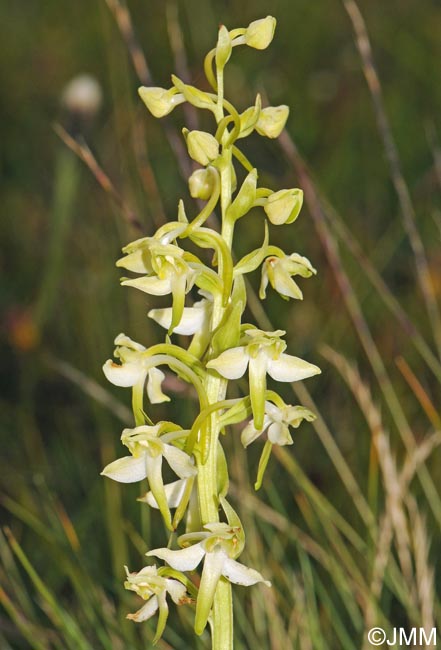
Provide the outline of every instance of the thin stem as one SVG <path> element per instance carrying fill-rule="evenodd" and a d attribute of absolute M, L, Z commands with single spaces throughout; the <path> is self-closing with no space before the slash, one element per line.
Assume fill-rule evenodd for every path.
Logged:
<path fill-rule="evenodd" d="M 220 429 L 220 411 L 214 411 L 209 418 L 209 447 L 207 451 L 202 450 L 202 454 L 197 454 L 198 476 L 198 487 L 200 514 L 203 525 L 219 521 L 219 503 L 217 489 L 217 464 L 218 440 Z M 214 597 L 212 621 L 212 650 L 233 650 L 233 613 L 231 584 L 226 580 L 221 578 L 218 583 Z M 220 199 L 222 219 L 222 236 L 229 250 L 231 250 L 234 224 L 228 224 L 226 217 L 226 212 L 231 202 L 232 188 L 232 147 L 225 145 L 229 134 L 224 130 L 223 139 L 222 163 L 220 167 Z M 213 373 L 208 375 L 204 382 L 208 404 L 215 404 L 221 402 L 226 398 L 227 380 Z M 226 306 L 222 296 L 216 295 L 214 301 L 211 323 L 211 331 L 214 332 L 224 317 Z M 218 124 L 223 118 L 223 70 L 217 70 L 218 99 L 216 117 Z"/>

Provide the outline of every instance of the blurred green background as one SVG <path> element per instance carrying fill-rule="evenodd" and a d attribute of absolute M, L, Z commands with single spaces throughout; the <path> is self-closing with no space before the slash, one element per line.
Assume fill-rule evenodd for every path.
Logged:
<path fill-rule="evenodd" d="M 298 429 L 293 446 L 272 461 L 261 493 L 251 494 L 260 449 L 246 456 L 233 435 L 228 444 L 236 459 L 232 472 L 233 493 L 249 532 L 247 558 L 276 584 L 271 596 L 258 587 L 237 596 L 237 647 L 364 649 L 369 623 L 385 627 L 440 624 L 439 581 L 433 570 L 440 551 L 441 503 L 439 491 L 440 378 L 436 306 L 441 294 L 441 185 L 440 114 L 441 6 L 433 0 L 360 1 L 403 174 L 415 209 L 415 221 L 430 277 L 423 273 L 433 315 L 429 319 L 398 200 L 348 14 L 339 0 L 274 0 L 270 7 L 263 1 L 136 0 L 127 3 L 136 37 L 155 85 L 168 87 L 171 71 L 204 88 L 202 58 L 215 43 L 218 24 L 240 27 L 270 12 L 279 20 L 275 38 L 267 52 L 237 50 L 227 72 L 227 96 L 243 111 L 260 91 L 268 104 L 288 103 L 291 109 L 287 130 L 307 164 L 313 189 L 296 226 L 273 230 L 274 243 L 307 256 L 318 270 L 317 278 L 303 284 L 304 303 L 283 302 L 272 292 L 263 306 L 274 327 L 286 329 L 289 350 L 323 367 L 323 374 L 307 386 L 324 421 Z M 149 346 L 162 334 L 145 316 L 155 300 L 120 287 L 115 262 L 123 245 L 140 235 L 133 221 L 149 236 L 164 218 L 174 219 L 179 198 L 195 211 L 170 142 L 181 141 L 180 129 L 196 116 L 177 110 L 163 123 L 150 117 L 136 94 L 139 82 L 117 19 L 126 5 L 110 2 L 17 1 L 0 5 L 0 77 L 1 243 L 1 522 L 6 528 L 0 539 L 0 648 L 147 648 L 153 635 L 153 625 L 135 626 L 122 620 L 138 603 L 120 587 L 124 564 L 139 570 L 146 549 L 164 544 L 165 533 L 157 518 L 134 501 L 140 488 L 115 485 L 99 476 L 102 466 L 120 454 L 119 437 L 130 395 L 107 385 L 100 368 L 112 352 L 114 337 L 121 331 Z M 275 142 L 252 136 L 243 147 L 260 171 L 261 184 L 277 189 L 302 184 L 298 168 Z M 96 114 L 78 118 L 61 100 L 68 81 L 83 72 L 94 76 L 102 89 L 102 104 Z M 120 197 L 115 201 L 53 130 L 56 122 L 89 147 Z M 208 647 L 207 636 L 193 642 L 189 615 L 173 611 L 162 648 Z M 264 222 L 256 213 L 239 232 L 237 253 L 245 253 L 261 243 Z M 193 405 L 184 393 L 157 417 L 191 418 Z M 395 470 L 422 462 L 394 501 Z M 343 231 L 360 242 L 368 267 L 339 239 Z M 386 306 L 396 299 L 401 319 Z M 386 286 L 372 286 L 372 277 L 384 279 Z M 321 208 L 314 212 L 314 196 L 320 196 Z M 286 401 L 295 399 L 287 386 Z M 324 351 L 330 345 L 340 356 Z"/>

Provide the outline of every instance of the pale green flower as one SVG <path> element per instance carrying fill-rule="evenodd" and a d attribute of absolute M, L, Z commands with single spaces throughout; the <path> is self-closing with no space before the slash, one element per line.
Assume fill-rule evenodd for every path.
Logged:
<path fill-rule="evenodd" d="M 284 405 L 283 407 L 279 407 L 266 400 L 263 425 L 260 429 L 256 428 L 254 420 L 251 420 L 241 433 L 241 442 L 245 448 L 254 441 L 268 429 L 268 439 L 272 444 L 276 444 L 280 446 L 291 445 L 293 441 L 289 431 L 289 427 L 297 428 L 301 424 L 302 420 L 313 421 L 316 416 L 309 410 L 301 406 Z"/>
<path fill-rule="evenodd" d="M 211 610 L 215 591 L 219 580 L 222 576 L 231 582 L 245 586 L 250 586 L 259 582 L 271 586 L 270 582 L 265 580 L 259 572 L 253 569 L 249 568 L 233 559 L 238 555 L 237 550 L 243 546 L 241 539 L 243 535 L 241 530 L 226 523 L 219 522 L 204 525 L 205 531 L 184 535 L 179 538 L 180 545 L 193 544 L 180 550 L 171 550 L 167 548 L 160 548 L 148 552 L 146 556 L 154 556 L 162 559 L 174 569 L 182 572 L 193 571 L 204 558 L 204 562 L 196 607 L 195 628 L 196 634 L 201 634 L 205 627 Z"/>
<path fill-rule="evenodd" d="M 184 95 L 180 93 L 175 89 L 177 88 L 165 89 L 158 87 L 146 87 L 142 86 L 138 90 L 139 95 L 146 106 L 153 116 L 159 118 L 163 117 L 170 113 L 175 107 L 185 101 Z"/>
<path fill-rule="evenodd" d="M 116 348 L 113 355 L 122 362 L 120 364 L 114 363 L 111 359 L 107 360 L 103 366 L 103 371 L 107 379 L 116 386 L 125 387 L 132 387 L 145 382 L 147 377 L 147 393 L 149 400 L 152 404 L 160 403 L 170 401 L 170 398 L 162 392 L 161 385 L 165 377 L 164 373 L 157 368 L 148 367 L 148 360 L 145 354 L 146 348 L 142 345 L 134 341 L 122 333 L 116 337 L 115 342 Z"/>
<path fill-rule="evenodd" d="M 180 605 L 191 602 L 185 586 L 177 580 L 159 575 L 156 565 L 145 567 L 136 573 L 130 573 L 125 566 L 127 578 L 124 584 L 125 588 L 134 592 L 147 602 L 134 614 L 128 614 L 127 618 L 136 622 L 142 622 L 148 620 L 159 610 L 159 617 L 153 645 L 159 640 L 163 633 L 168 616 L 169 611 L 167 601 L 167 596 L 169 594 L 175 604 Z"/>
<path fill-rule="evenodd" d="M 291 382 L 306 379 L 321 372 L 318 367 L 297 357 L 285 354 L 286 344 L 280 337 L 286 333 L 281 330 L 267 332 L 257 329 L 247 329 L 240 346 L 225 350 L 217 358 L 207 362 L 207 368 L 211 368 L 227 379 L 237 379 L 243 376 L 248 366 L 249 368 L 250 395 L 254 419 L 257 428 L 261 429 L 263 425 L 266 384 L 266 373 L 276 381 Z"/>
<path fill-rule="evenodd" d="M 171 518 L 162 476 L 162 462 L 164 458 L 177 476 L 182 479 L 188 478 L 195 475 L 197 471 L 192 458 L 183 451 L 170 443 L 178 438 L 182 438 L 187 432 L 182 430 L 175 424 L 168 422 L 160 422 L 153 426 L 143 425 L 130 429 L 124 429 L 121 438 L 123 444 L 127 446 L 132 455 L 124 457 L 112 462 L 104 468 L 101 474 L 119 482 L 126 483 L 137 482 L 147 478 L 153 495 L 164 518 L 166 525 L 171 529 Z"/>
<path fill-rule="evenodd" d="M 302 299 L 303 295 L 301 290 L 291 276 L 296 275 L 307 278 L 316 273 L 316 269 L 313 267 L 308 259 L 295 253 L 288 256 L 279 257 L 274 255 L 267 258 L 262 266 L 262 277 L 259 294 L 261 299 L 266 298 L 266 288 L 269 283 L 282 297 L 287 298 Z"/>

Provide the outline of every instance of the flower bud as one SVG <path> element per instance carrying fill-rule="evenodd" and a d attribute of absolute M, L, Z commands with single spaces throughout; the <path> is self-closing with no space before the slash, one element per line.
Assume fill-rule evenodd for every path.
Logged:
<path fill-rule="evenodd" d="M 245 42 L 247 45 L 256 49 L 262 50 L 267 48 L 271 42 L 273 38 L 276 25 L 276 19 L 271 16 L 267 16 L 266 18 L 254 21 L 249 25 L 245 33 Z"/>
<path fill-rule="evenodd" d="M 219 30 L 219 34 L 216 49 L 216 66 L 222 70 L 228 61 L 231 55 L 232 48 L 231 39 L 228 31 L 226 27 L 222 25 Z"/>
<path fill-rule="evenodd" d="M 256 124 L 256 129 L 259 134 L 273 139 L 279 136 L 285 126 L 289 113 L 289 107 L 285 105 L 281 105 L 276 107 L 267 107 L 261 111 Z"/>
<path fill-rule="evenodd" d="M 191 158 L 203 166 L 206 166 L 219 156 L 219 144 L 213 135 L 202 131 L 195 130 L 189 132 L 187 136 L 187 144 L 188 152 Z"/>
<path fill-rule="evenodd" d="M 271 223 L 275 225 L 289 224 L 295 221 L 298 216 L 302 206 L 303 200 L 303 191 L 300 189 L 289 189 L 287 190 L 281 190 L 272 194 L 268 198 L 264 208 L 266 214 Z"/>
<path fill-rule="evenodd" d="M 190 194 L 194 198 L 198 198 L 204 200 L 208 200 L 212 193 L 214 185 L 212 172 L 206 169 L 197 169 L 190 177 L 188 181 Z"/>
<path fill-rule="evenodd" d="M 147 87 L 141 86 L 138 90 L 139 95 L 144 103 L 153 116 L 158 118 L 163 117 L 170 113 L 174 108 L 177 105 L 184 102 L 185 100 L 182 94 L 178 94 L 174 88 L 168 90 L 157 87 Z"/>

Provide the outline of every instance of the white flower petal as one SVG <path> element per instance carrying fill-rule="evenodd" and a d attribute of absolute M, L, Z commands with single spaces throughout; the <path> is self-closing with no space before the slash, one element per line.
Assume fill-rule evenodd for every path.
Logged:
<path fill-rule="evenodd" d="M 199 543 L 184 549 L 178 550 L 172 550 L 165 548 L 161 548 L 150 551 L 145 555 L 149 556 L 153 556 L 163 560 L 176 570 L 183 571 L 191 571 L 195 569 L 205 555 L 205 550 Z"/>
<path fill-rule="evenodd" d="M 283 423 L 279 422 L 274 422 L 269 426 L 268 433 L 268 439 L 272 444 L 276 444 L 280 446 L 289 445 L 294 444 L 287 425 Z"/>
<path fill-rule="evenodd" d="M 306 258 L 296 253 L 292 253 L 285 261 L 285 265 L 287 270 L 290 274 L 296 274 L 300 275 L 305 278 L 317 273 L 316 269 L 312 265 L 310 261 Z"/>
<path fill-rule="evenodd" d="M 283 353 L 276 359 L 270 359 L 268 363 L 268 374 L 277 381 L 290 382 L 302 380 L 321 373 L 321 370 L 316 366 L 307 362 L 300 358 Z"/>
<path fill-rule="evenodd" d="M 119 346 L 123 346 L 128 348 L 132 350 L 139 351 L 141 352 L 147 350 L 143 345 L 138 343 L 127 336 L 123 333 L 120 333 L 114 340 L 115 345 Z"/>
<path fill-rule="evenodd" d="M 117 386 L 124 387 L 130 387 L 135 385 L 142 379 L 142 375 L 146 373 L 142 363 L 123 363 L 122 365 L 114 363 L 111 359 L 108 359 L 103 366 L 103 371 L 108 381 Z"/>
<path fill-rule="evenodd" d="M 185 491 L 187 481 L 184 479 L 180 479 L 164 486 L 164 489 L 169 509 L 170 508 L 176 508 L 180 503 Z M 146 495 L 138 500 L 145 502 L 152 507 L 158 509 L 158 505 L 151 491 L 149 491 Z"/>
<path fill-rule="evenodd" d="M 124 286 L 130 286 L 152 295 L 166 295 L 170 293 L 172 288 L 170 279 L 167 278 L 162 280 L 155 276 L 144 276 L 139 278 L 122 280 L 121 284 Z"/>
<path fill-rule="evenodd" d="M 124 483 L 131 483 L 140 481 L 146 478 L 147 475 L 145 455 L 137 458 L 130 456 L 124 457 L 116 460 L 105 467 L 101 474 L 116 481 Z"/>
<path fill-rule="evenodd" d="M 228 379 L 237 379 L 243 376 L 247 367 L 249 359 L 248 355 L 243 347 L 235 347 L 222 352 L 217 358 L 212 360 L 207 363 L 207 368 L 214 368 L 219 374 Z"/>
<path fill-rule="evenodd" d="M 301 300 L 303 296 L 302 292 L 297 284 L 288 274 L 283 268 L 274 270 L 274 275 L 273 282 L 274 288 L 280 295 L 292 298 Z"/>
<path fill-rule="evenodd" d="M 174 327 L 174 333 L 186 335 L 192 335 L 199 331 L 203 326 L 206 316 L 206 308 L 197 306 L 184 308 L 182 317 L 178 326 Z M 172 308 L 166 308 L 162 309 L 153 309 L 148 312 L 148 316 L 154 320 L 160 325 L 167 330 L 170 328 L 172 320 Z"/>
<path fill-rule="evenodd" d="M 166 588 L 172 599 L 178 606 L 181 601 L 185 596 L 187 591 L 185 586 L 177 580 L 171 579 L 165 579 L 166 584 Z"/>
<path fill-rule="evenodd" d="M 154 404 L 166 402 L 170 402 L 170 398 L 162 392 L 161 387 L 162 383 L 165 378 L 165 374 L 159 369 L 154 367 L 149 370 L 147 377 L 147 393 L 150 403 Z"/>
<path fill-rule="evenodd" d="M 157 596 L 152 596 L 138 611 L 133 614 L 127 614 L 127 618 L 131 621 L 135 621 L 135 623 L 142 623 L 142 621 L 146 621 L 154 615 L 158 610 L 159 605 Z"/>
<path fill-rule="evenodd" d="M 147 273 L 151 272 L 151 265 L 148 258 L 148 250 L 145 248 L 139 248 L 133 252 L 128 254 L 121 258 L 116 262 L 116 266 L 137 273 Z"/>
<path fill-rule="evenodd" d="M 271 583 L 263 578 L 263 577 L 259 572 L 240 563 L 232 559 L 228 558 L 224 561 L 223 574 L 229 581 L 242 586 L 250 586 L 255 584 L 261 582 L 270 587 Z"/>
<path fill-rule="evenodd" d="M 163 449 L 163 455 L 174 472 L 178 476 L 182 479 L 188 478 L 196 474 L 197 470 L 191 458 L 188 454 L 172 445 L 164 444 Z"/>
<path fill-rule="evenodd" d="M 246 447 L 259 437 L 262 434 L 272 421 L 266 414 L 264 418 L 263 426 L 261 430 L 256 429 L 254 425 L 254 419 L 251 420 L 246 427 L 242 430 L 241 435 L 241 441 L 244 447 Z"/>

